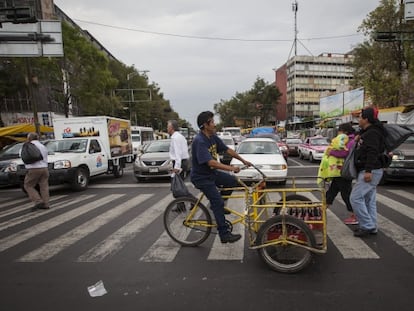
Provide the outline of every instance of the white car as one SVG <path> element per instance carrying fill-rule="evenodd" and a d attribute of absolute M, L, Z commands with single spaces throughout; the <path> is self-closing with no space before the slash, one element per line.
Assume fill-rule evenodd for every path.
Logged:
<path fill-rule="evenodd" d="M 234 150 L 236 150 L 235 142 L 232 136 L 230 135 L 223 135 L 218 137 L 223 141 L 226 146 Z M 218 156 L 220 157 L 220 161 L 225 164 L 230 164 L 232 157 L 228 154 L 226 153 L 222 153 Z"/>
<path fill-rule="evenodd" d="M 239 144 L 237 151 L 241 156 L 241 157 L 250 162 L 260 169 L 267 177 L 267 181 L 276 182 L 282 184 L 286 184 L 288 170 L 288 166 L 286 161 L 276 142 L 269 138 L 247 138 Z M 253 168 L 242 169 L 237 175 L 242 181 L 257 181 L 261 179 L 261 177 L 257 171 Z M 243 163 L 233 158 L 230 165 L 244 167 Z"/>

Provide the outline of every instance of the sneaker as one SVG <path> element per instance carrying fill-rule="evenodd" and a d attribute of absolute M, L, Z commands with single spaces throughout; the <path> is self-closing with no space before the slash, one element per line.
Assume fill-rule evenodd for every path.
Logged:
<path fill-rule="evenodd" d="M 354 214 L 351 215 L 351 216 L 345 219 L 344 218 L 344 223 L 347 225 L 355 225 L 359 224 L 359 222 Z"/>
<path fill-rule="evenodd" d="M 221 243 L 233 243 L 237 241 L 241 238 L 241 235 L 239 234 L 233 234 L 230 232 L 228 232 L 223 235 L 220 236 Z"/>

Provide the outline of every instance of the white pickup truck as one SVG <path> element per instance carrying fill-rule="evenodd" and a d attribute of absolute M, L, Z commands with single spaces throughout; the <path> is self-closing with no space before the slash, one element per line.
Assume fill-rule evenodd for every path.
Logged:
<path fill-rule="evenodd" d="M 103 117 L 77 117 L 57 119 L 53 120 L 55 139 L 44 142 L 49 151 L 48 159 L 49 167 L 49 185 L 69 184 L 74 191 L 81 191 L 87 188 L 91 177 L 103 174 L 112 174 L 117 178 L 123 176 L 124 167 L 126 162 L 132 162 L 133 157 L 130 124 L 128 120 L 102 116 Z M 18 174 L 24 178 L 25 172 L 24 165 L 20 165 Z"/>
<path fill-rule="evenodd" d="M 307 137 L 304 141 L 304 142 L 298 145 L 298 155 L 300 159 L 309 159 L 310 162 L 315 162 L 315 160 L 321 160 L 325 151 L 325 149 L 329 146 L 329 142 L 327 137 L 319 136 L 315 136 L 311 137 Z"/>

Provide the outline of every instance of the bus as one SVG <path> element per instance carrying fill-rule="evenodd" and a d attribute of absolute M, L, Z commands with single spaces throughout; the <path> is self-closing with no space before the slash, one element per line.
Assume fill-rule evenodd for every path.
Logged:
<path fill-rule="evenodd" d="M 151 127 L 137 126 L 131 126 L 131 134 L 132 142 L 134 157 L 139 153 L 144 145 L 154 140 L 155 140 L 154 131 Z"/>
<path fill-rule="evenodd" d="M 179 130 L 180 133 L 185 137 L 187 141 L 190 139 L 190 135 L 189 128 L 184 127 L 180 127 Z"/>

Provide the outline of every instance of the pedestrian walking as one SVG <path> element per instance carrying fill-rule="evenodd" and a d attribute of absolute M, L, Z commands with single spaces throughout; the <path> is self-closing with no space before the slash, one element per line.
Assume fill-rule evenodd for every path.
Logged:
<path fill-rule="evenodd" d="M 27 136 L 27 143 L 31 143 L 40 150 L 43 159 L 30 164 L 24 164 L 27 171 L 25 176 L 24 183 L 24 187 L 31 201 L 35 204 L 31 210 L 42 209 L 50 209 L 49 200 L 49 186 L 48 179 L 49 181 L 48 160 L 48 151 L 46 147 L 39 141 L 39 137 L 37 133 L 29 133 Z M 39 192 L 36 188 L 37 184 L 39 187 Z"/>
<path fill-rule="evenodd" d="M 367 107 L 361 111 L 359 119 L 359 124 L 361 131 L 356 140 L 355 161 L 356 168 L 358 172 L 357 180 L 351 192 L 350 201 L 359 223 L 359 227 L 354 232 L 354 236 L 361 237 L 376 234 L 378 230 L 377 219 L 376 188 L 382 178 L 383 170 L 382 155 L 385 149 L 385 130 L 382 124 L 378 119 L 378 110 L 373 107 Z"/>

